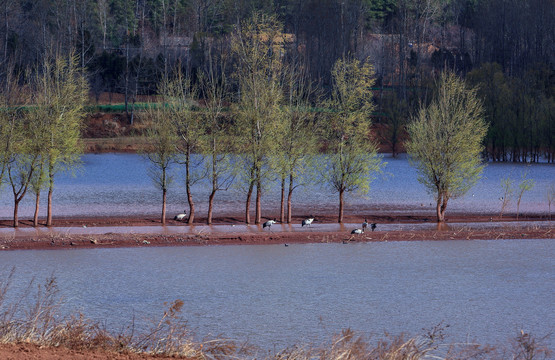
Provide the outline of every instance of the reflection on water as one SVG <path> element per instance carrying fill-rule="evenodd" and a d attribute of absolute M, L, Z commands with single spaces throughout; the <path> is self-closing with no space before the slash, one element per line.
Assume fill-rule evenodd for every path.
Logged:
<path fill-rule="evenodd" d="M 436 226 L 438 231 L 445 231 L 452 230 L 452 226 L 451 225 L 444 222 L 439 222 L 435 224 L 437 225 Z"/>
<path fill-rule="evenodd" d="M 448 326 L 446 342 L 475 341 L 482 343 L 504 343 L 521 329 L 540 337 L 554 331 L 555 305 L 552 300 L 555 289 L 555 243 L 551 240 L 502 240 L 498 241 L 437 241 L 337 244 L 241 246 L 97 249 L 0 252 L 0 275 L 3 279 L 12 266 L 18 267 L 9 296 L 18 296 L 34 276 L 39 282 L 54 273 L 66 302 L 65 309 L 79 309 L 87 316 L 104 323 L 110 329 L 119 330 L 135 318 L 137 328 L 143 328 L 149 320 L 162 315 L 163 303 L 180 299 L 184 301 L 183 315 L 199 338 L 209 334 L 248 341 L 268 349 L 280 348 L 301 342 L 321 343 L 348 326 L 361 334 L 381 336 L 384 332 L 417 334 L 441 322 Z M 547 343 L 554 349 L 555 338 L 551 337 Z"/>
<path fill-rule="evenodd" d="M 83 157 L 83 167 L 76 176 L 62 175 L 56 182 L 54 196 L 54 216 L 143 215 L 152 216 L 160 213 L 161 195 L 147 175 L 148 164 L 141 156 L 133 154 L 88 154 Z M 435 215 L 435 207 L 432 198 L 418 181 L 415 171 L 404 158 L 394 159 L 386 156 L 384 173 L 371 183 L 371 190 L 368 195 L 352 194 L 347 196 L 346 212 L 369 215 L 400 210 Z M 529 178 L 535 180 L 534 188 L 524 194 L 520 208 L 521 212 L 549 212 L 545 193 L 555 178 L 555 166 L 548 164 L 534 164 L 529 167 L 519 164 L 490 163 L 486 168 L 482 179 L 463 198 L 450 200 L 448 211 L 453 212 L 471 209 L 475 212 L 498 212 L 501 208 L 501 179 L 509 176 L 517 182 L 524 170 L 529 170 Z M 337 195 L 322 184 L 315 184 L 308 187 L 299 187 L 294 194 L 293 204 L 294 214 L 334 214 L 337 210 Z M 218 192 L 215 201 L 214 216 L 221 216 L 242 213 L 245 193 L 237 187 L 227 191 Z M 174 169 L 176 179 L 168 194 L 168 214 L 181 212 L 187 207 L 182 171 Z M 276 184 L 263 195 L 263 216 L 275 217 L 279 210 L 279 189 Z M 193 187 L 198 213 L 202 216 L 206 215 L 209 184 L 197 183 Z M 4 188 L 0 198 L 0 217 L 8 218 L 12 216 L 12 195 Z M 20 216 L 32 216 L 34 208 L 32 196 L 27 196 L 20 205 Z M 516 211 L 515 200 L 506 211 Z M 45 216 L 46 207 L 44 202 L 41 216 Z"/>

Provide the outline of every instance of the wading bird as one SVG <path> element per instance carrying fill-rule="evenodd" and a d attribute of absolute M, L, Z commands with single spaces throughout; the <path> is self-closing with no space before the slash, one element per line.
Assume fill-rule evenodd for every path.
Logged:
<path fill-rule="evenodd" d="M 313 218 L 315 217 L 311 215 L 311 216 L 306 219 L 305 218 L 302 222 L 302 227 L 306 226 L 305 225 L 310 227 L 312 222 L 316 219 Z"/>
<path fill-rule="evenodd" d="M 376 229 L 377 225 L 376 223 L 372 223 L 371 226 L 371 230 L 374 231 Z"/>
<path fill-rule="evenodd" d="M 364 233 L 364 230 L 360 228 L 356 228 L 351 231 L 351 237 L 347 240 L 349 241 L 353 241 L 353 237 L 357 235 L 360 235 Z"/>
<path fill-rule="evenodd" d="M 187 215 L 185 209 L 184 212 L 176 215 L 173 220 L 182 221 L 186 218 Z"/>
<path fill-rule="evenodd" d="M 363 223 L 362 224 L 362 230 L 366 230 L 368 225 L 367 219 L 365 218 Z"/>
<path fill-rule="evenodd" d="M 267 227 L 271 230 L 271 226 L 275 223 L 276 223 L 276 219 L 275 219 L 267 221 L 263 225 L 263 229 Z"/>

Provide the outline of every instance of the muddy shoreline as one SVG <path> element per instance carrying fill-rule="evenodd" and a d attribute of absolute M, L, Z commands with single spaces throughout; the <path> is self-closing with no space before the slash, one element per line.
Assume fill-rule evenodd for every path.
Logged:
<path fill-rule="evenodd" d="M 501 218 L 489 215 L 461 214 L 450 216 L 444 226 L 438 226 L 433 217 L 422 215 L 394 215 L 367 216 L 368 221 L 379 224 L 375 232 L 368 231 L 363 234 L 354 236 L 350 235 L 351 225 L 361 223 L 361 217 L 350 215 L 345 217 L 346 226 L 339 231 L 321 231 L 319 224 L 335 224 L 335 215 L 320 216 L 309 231 L 297 232 L 275 231 L 255 227 L 253 231 L 208 232 L 194 231 L 187 233 L 171 233 L 144 231 L 145 227 L 160 226 L 160 219 L 152 217 L 105 217 L 83 218 L 54 218 L 55 229 L 76 227 L 81 228 L 102 227 L 113 228 L 126 227 L 132 233 L 121 233 L 109 230 L 103 233 L 79 234 L 71 234 L 67 232 L 49 232 L 41 221 L 40 232 L 22 231 L 9 232 L 0 234 L 0 250 L 47 249 L 73 248 L 175 246 L 191 246 L 257 244 L 345 243 L 362 242 L 443 240 L 486 240 L 509 239 L 555 239 L 555 231 L 554 224 L 541 215 L 521 215 L 517 221 L 516 216 L 511 215 Z M 383 231 L 383 224 L 428 224 L 427 229 Z M 213 224 L 233 226 L 244 225 L 244 219 L 239 216 L 215 218 Z M 20 230 L 32 230 L 32 221 L 25 219 L 20 223 Z M 166 228 L 189 226 L 190 225 L 169 219 Z M 12 225 L 10 220 L 0 220 L 0 229 L 9 229 Z M 199 217 L 193 225 L 199 228 L 205 225 L 205 219 Z M 293 227 L 299 227 L 303 217 L 293 217 Z"/>

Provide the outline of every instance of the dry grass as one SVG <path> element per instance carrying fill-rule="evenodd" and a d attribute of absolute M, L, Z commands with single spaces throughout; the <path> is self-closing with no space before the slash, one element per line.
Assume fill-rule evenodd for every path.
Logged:
<path fill-rule="evenodd" d="M 62 300 L 54 276 L 48 277 L 43 284 L 37 284 L 34 280 L 13 300 L 7 303 L 7 296 L 16 272 L 14 268 L 0 280 L 0 343 L 31 343 L 48 347 L 63 347 L 74 350 L 100 350 L 121 353 L 140 353 L 169 356 L 177 358 L 207 360 L 256 359 L 279 360 L 408 360 L 441 359 L 459 360 L 468 359 L 483 359 L 542 360 L 549 359 L 552 353 L 543 344 L 547 337 L 539 338 L 522 331 L 504 347 L 483 346 L 475 343 L 449 344 L 444 343 L 444 327 L 440 324 L 420 336 L 410 337 L 403 335 L 392 336 L 387 334 L 379 340 L 370 341 L 348 329 L 333 339 L 330 344 L 319 347 L 297 345 L 272 354 L 260 355 L 252 345 L 227 339 L 208 339 L 196 341 L 181 314 L 183 303 L 180 299 L 168 304 L 159 319 L 153 322 L 148 330 L 140 334 L 136 333 L 133 324 L 117 334 L 110 333 L 96 322 L 86 318 L 80 313 L 67 317 L 61 316 Z"/>

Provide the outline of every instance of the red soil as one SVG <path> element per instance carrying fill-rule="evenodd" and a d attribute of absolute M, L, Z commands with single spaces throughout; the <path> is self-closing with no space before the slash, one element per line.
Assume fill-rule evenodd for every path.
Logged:
<path fill-rule="evenodd" d="M 0 344 L 0 359 L 7 360 L 102 360 L 133 360 L 152 359 L 163 360 L 176 359 L 176 357 L 170 356 L 158 356 L 143 354 L 139 354 L 129 353 L 123 354 L 111 352 L 107 352 L 100 350 L 72 350 L 61 347 L 42 347 L 37 345 L 25 343 L 17 344 Z"/>
<path fill-rule="evenodd" d="M 5 236 L 0 238 L 0 249 L 42 249 L 108 247 L 165 246 L 202 245 L 269 244 L 275 244 L 349 242 L 354 241 L 363 242 L 421 240 L 527 239 L 536 238 L 546 238 L 551 239 L 555 237 L 555 228 L 539 217 L 520 218 L 528 224 L 522 227 L 506 226 L 505 221 L 514 221 L 514 218 L 494 219 L 488 216 L 480 216 L 469 214 L 464 214 L 450 217 L 448 222 L 432 230 L 390 231 L 380 231 L 379 225 L 375 232 L 368 231 L 360 236 L 350 236 L 350 229 L 338 231 L 318 231 L 318 224 L 335 222 L 335 216 L 318 216 L 318 223 L 313 223 L 313 231 L 297 232 L 262 231 L 258 232 L 224 232 L 189 234 L 141 234 L 140 226 L 160 225 L 159 219 L 149 218 L 130 218 L 118 217 L 54 219 L 54 225 L 58 227 L 67 227 L 122 226 L 133 227 L 133 234 L 121 234 L 113 233 L 80 235 L 74 234 L 54 234 Z M 434 219 L 426 216 L 409 216 L 385 215 L 368 218 L 369 222 L 376 222 L 380 224 L 423 223 L 435 224 Z M 485 228 L 478 227 L 450 228 L 449 223 L 482 223 L 495 221 L 494 226 Z M 221 225 L 243 224 L 242 218 L 237 217 L 214 218 L 214 224 Z M 345 216 L 345 223 L 360 223 L 360 216 Z M 168 220 L 167 226 L 186 226 L 188 225 L 172 220 Z M 0 227 L 10 227 L 12 222 L 5 220 L 0 221 Z M 31 227 L 31 222 L 27 220 L 20 223 L 21 227 Z M 293 224 L 300 224 L 302 218 L 293 218 Z M 204 225 L 204 219 L 200 218 L 194 225 Z"/>

